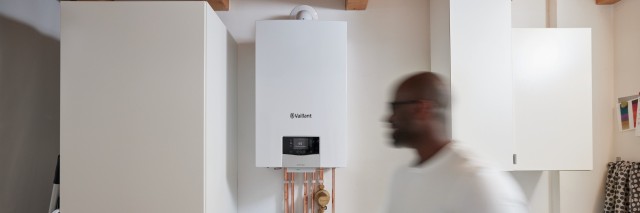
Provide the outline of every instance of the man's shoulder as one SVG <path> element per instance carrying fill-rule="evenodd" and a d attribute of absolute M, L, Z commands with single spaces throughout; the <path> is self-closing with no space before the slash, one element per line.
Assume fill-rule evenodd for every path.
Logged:
<path fill-rule="evenodd" d="M 449 167 L 456 169 L 453 171 L 468 174 L 475 174 L 485 172 L 490 172 L 499 171 L 497 167 L 477 153 L 468 148 L 462 144 L 456 143 L 452 143 L 450 146 L 450 157 L 448 161 Z"/>

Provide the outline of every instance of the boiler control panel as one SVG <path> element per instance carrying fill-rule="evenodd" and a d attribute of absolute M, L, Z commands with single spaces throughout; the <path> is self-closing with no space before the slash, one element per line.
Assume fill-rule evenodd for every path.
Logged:
<path fill-rule="evenodd" d="M 319 154 L 320 148 L 320 142 L 319 137 L 304 137 L 288 136 L 284 136 L 283 139 L 282 154 L 295 155 L 308 155 Z"/>

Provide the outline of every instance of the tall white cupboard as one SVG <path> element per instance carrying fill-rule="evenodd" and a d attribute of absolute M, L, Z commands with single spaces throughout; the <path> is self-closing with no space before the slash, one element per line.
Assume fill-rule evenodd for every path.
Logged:
<path fill-rule="evenodd" d="M 237 212 L 237 172 L 235 150 L 236 124 L 236 44 L 221 21 L 206 1 L 158 2 L 79 2 L 61 1 L 61 211 L 68 213 L 109 213 L 113 212 L 194 213 Z"/>

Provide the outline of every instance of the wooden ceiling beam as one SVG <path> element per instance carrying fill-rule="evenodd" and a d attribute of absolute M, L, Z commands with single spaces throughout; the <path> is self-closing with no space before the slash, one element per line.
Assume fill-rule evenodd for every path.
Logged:
<path fill-rule="evenodd" d="M 229 0 L 207 0 L 207 1 L 215 11 L 229 11 Z"/>
<path fill-rule="evenodd" d="M 206 0 L 215 11 L 229 11 L 229 0 Z M 114 1 L 112 0 L 75 0 L 78 1 Z"/>
<path fill-rule="evenodd" d="M 609 5 L 614 4 L 620 1 L 621 0 L 596 0 L 596 4 L 599 5 Z"/>
<path fill-rule="evenodd" d="M 368 0 L 345 0 L 345 9 L 348 10 L 366 10 L 368 2 Z"/>

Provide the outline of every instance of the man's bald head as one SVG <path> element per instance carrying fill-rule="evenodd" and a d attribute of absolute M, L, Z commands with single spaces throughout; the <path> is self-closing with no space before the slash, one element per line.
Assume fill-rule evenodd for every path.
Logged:
<path fill-rule="evenodd" d="M 402 83 L 397 88 L 394 100 L 391 104 L 393 113 L 389 116 L 388 121 L 394 130 L 392 136 L 394 140 L 394 145 L 401 147 L 402 146 L 415 148 L 436 145 L 445 140 L 446 128 L 446 108 L 450 99 L 445 85 L 437 75 L 431 72 L 421 72 L 410 76 L 402 81 Z"/>
<path fill-rule="evenodd" d="M 448 106 L 449 96 L 446 88 L 443 82 L 439 76 L 432 72 L 420 72 L 409 77 L 402 82 L 399 86 L 396 94 L 396 98 L 402 100 L 425 100 L 430 101 L 434 103 L 435 107 L 440 108 L 444 108 Z"/>

